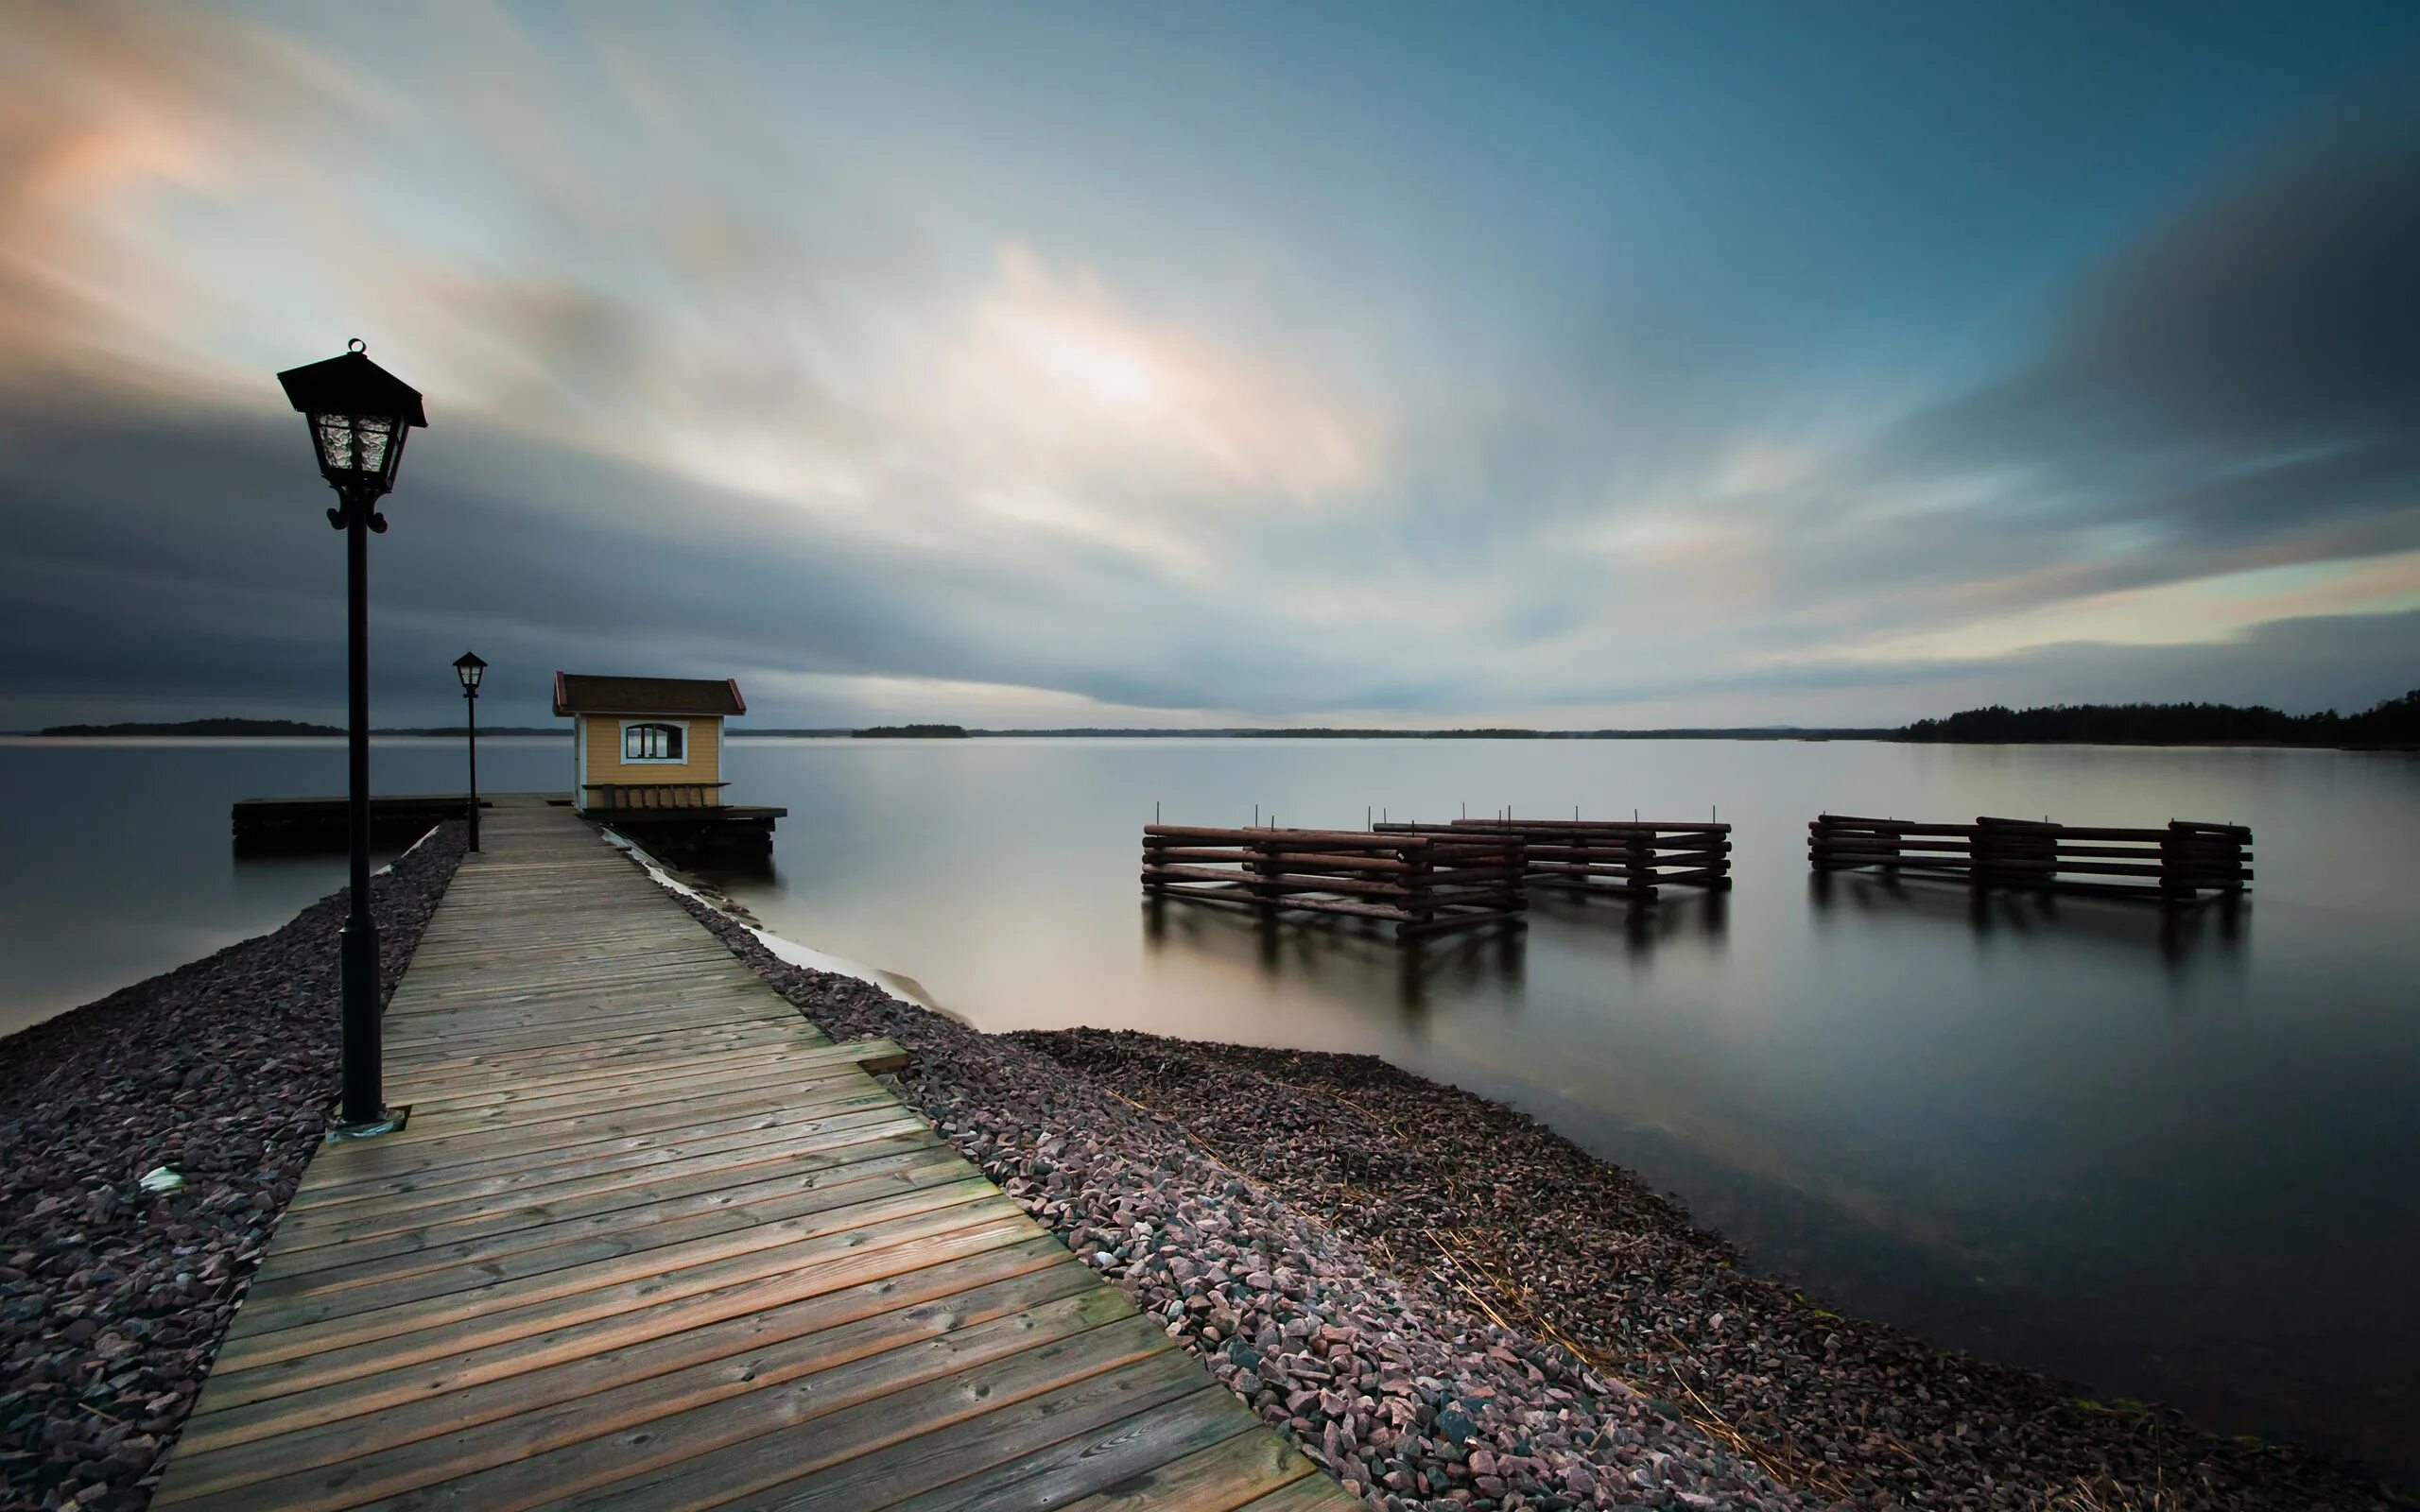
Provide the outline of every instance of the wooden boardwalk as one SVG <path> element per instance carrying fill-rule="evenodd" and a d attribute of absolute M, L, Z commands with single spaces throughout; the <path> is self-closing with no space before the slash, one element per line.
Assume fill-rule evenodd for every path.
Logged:
<path fill-rule="evenodd" d="M 411 1112 L 402 1133 L 319 1151 L 285 1215 L 152 1503 L 182 1508 L 1346 1508 L 1357 1504 L 947 1145 L 864 1069 L 897 1055 L 888 1041 L 833 1044 L 577 817 L 529 801 L 498 805 L 434 917 L 386 1016 L 389 1100 Z"/>

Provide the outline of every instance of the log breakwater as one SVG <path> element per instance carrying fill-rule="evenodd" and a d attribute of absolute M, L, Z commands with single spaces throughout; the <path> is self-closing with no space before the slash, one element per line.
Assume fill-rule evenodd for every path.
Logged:
<path fill-rule="evenodd" d="M 1444 823 L 1392 822 L 1374 826 L 1381 833 L 1508 834 L 1521 837 L 1524 847 L 1526 886 L 1583 893 L 1607 893 L 1651 900 L 1666 886 L 1685 885 L 1727 891 L 1730 886 L 1731 826 L 1722 823 L 1465 818 Z"/>
<path fill-rule="evenodd" d="M 1151 896 L 1250 909 L 1270 919 L 1282 912 L 1306 912 L 1393 923 L 1399 939 L 1486 925 L 1520 926 L 1527 904 L 1525 843 L 1520 833 L 1453 829 L 1426 833 L 1250 828 L 1217 828 L 1151 824 L 1143 833 L 1141 885 Z"/>
<path fill-rule="evenodd" d="M 1962 881 L 1979 890 L 2005 888 L 2143 898 L 2174 904 L 2241 894 L 2253 879 L 2252 832 L 2244 826 L 2179 820 L 2161 828 L 2088 827 L 1983 816 L 1967 825 L 1826 815 L 1810 821 L 1808 855 L 1816 873 L 1874 868 L 1887 875 L 1910 875 Z"/>

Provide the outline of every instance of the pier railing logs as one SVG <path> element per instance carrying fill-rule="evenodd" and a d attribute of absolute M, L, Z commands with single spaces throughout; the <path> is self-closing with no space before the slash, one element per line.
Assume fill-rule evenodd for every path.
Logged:
<path fill-rule="evenodd" d="M 1398 822 L 1374 826 L 1381 833 L 1514 834 L 1525 842 L 1526 883 L 1529 886 L 1652 899 L 1662 886 L 1687 885 L 1725 891 L 1730 887 L 1730 825 L 1653 821 L 1541 820 L 1514 819 L 1461 819 L 1443 824 Z"/>
<path fill-rule="evenodd" d="M 1886 874 L 1938 877 L 1966 882 L 1979 889 L 2008 888 L 2142 897 L 2175 902 L 2192 902 L 2204 895 L 2239 895 L 2253 879 L 2252 831 L 2240 826 L 2175 820 L 2158 829 L 2092 827 L 1982 816 L 1968 824 L 1938 824 L 1824 814 L 1809 825 L 1809 860 L 1818 872 L 1876 867 Z"/>
<path fill-rule="evenodd" d="M 1152 824 L 1144 829 L 1141 879 L 1145 890 L 1152 895 L 1246 908 L 1268 918 L 1293 911 L 1347 916 L 1395 923 L 1398 938 L 1485 925 L 1521 923 L 1526 908 L 1524 839 L 1514 833 L 1399 833 L 1253 828 L 1228 829 Z"/>

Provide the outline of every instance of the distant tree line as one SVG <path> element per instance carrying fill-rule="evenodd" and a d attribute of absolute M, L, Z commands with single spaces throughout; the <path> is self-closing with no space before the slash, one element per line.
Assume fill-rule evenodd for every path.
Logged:
<path fill-rule="evenodd" d="M 2297 716 L 2265 706 L 2242 707 L 2212 703 L 2152 703 L 2057 705 L 2016 710 L 1998 705 L 1958 713 L 1945 718 L 1918 720 L 1896 732 L 1896 739 L 1914 742 L 1987 743 L 2383 745 L 2420 745 L 2420 688 L 2348 716 L 2333 711 Z"/>
<path fill-rule="evenodd" d="M 221 717 L 172 722 L 134 722 L 109 724 L 75 724 L 48 727 L 38 732 L 45 736 L 325 736 L 345 734 L 341 728 L 288 720 Z"/>
<path fill-rule="evenodd" d="M 856 738 L 967 738 L 969 733 L 964 727 L 953 724 L 910 724 L 899 726 L 872 727 L 853 731 Z"/>

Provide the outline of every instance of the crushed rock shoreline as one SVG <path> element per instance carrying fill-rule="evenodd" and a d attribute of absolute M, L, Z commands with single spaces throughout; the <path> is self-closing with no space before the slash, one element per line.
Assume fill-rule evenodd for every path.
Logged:
<path fill-rule="evenodd" d="M 690 912 L 820 1026 L 838 1038 L 890 1037 L 916 1055 L 900 1091 L 959 1150 L 1198 1356 L 1215 1376 L 1375 1509 L 1940 1507 L 2067 1512 L 2351 1512 L 2396 1505 L 2383 1489 L 2312 1455 L 2201 1433 L 2171 1413 L 2091 1411 L 2059 1382 L 1939 1350 L 1886 1326 L 1839 1316 L 1745 1269 L 1737 1251 L 1643 1184 L 1512 1109 L 1364 1057 L 1298 1053 L 1089 1029 L 990 1036 L 854 979 L 785 964 L 737 919 L 686 898 Z"/>
<path fill-rule="evenodd" d="M 337 933 L 351 900 L 339 889 L 283 926 L 29 1027 L 0 1041 L 0 1508 L 128 1512 L 147 1504 L 159 1465 L 180 1431 L 271 1231 L 326 1128 L 339 1083 Z M 442 825 L 372 883 L 372 907 L 380 926 L 382 989 L 391 993 L 463 851 L 462 826 Z M 164 1165 L 182 1176 L 182 1189 L 153 1194 L 139 1178 Z"/>
<path fill-rule="evenodd" d="M 2172 1412 L 2099 1408 L 2061 1381 L 1938 1349 L 1894 1328 L 1832 1314 L 1787 1284 L 1752 1274 L 1738 1251 L 1625 1170 L 1603 1163 L 1530 1117 L 1465 1091 L 1425 1080 L 1370 1056 L 1304 1053 L 1084 1029 L 1009 1036 L 1150 1108 L 1340 1232 L 1501 1314 L 1514 1326 L 1565 1343 L 1599 1370 L 1675 1400 L 1688 1416 L 1752 1451 L 1789 1483 L 1862 1506 L 2281 1509 L 2388 1507 L 2387 1494 L 2324 1460 L 2290 1449 L 2203 1433 Z"/>

